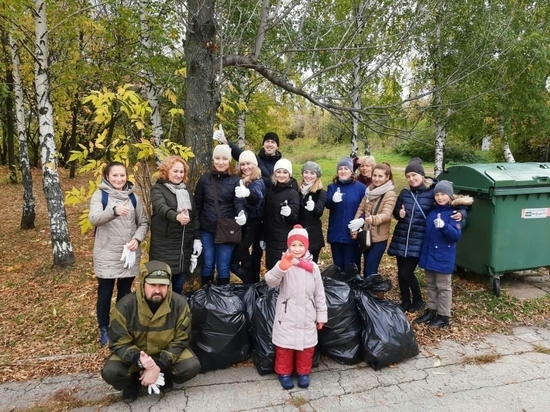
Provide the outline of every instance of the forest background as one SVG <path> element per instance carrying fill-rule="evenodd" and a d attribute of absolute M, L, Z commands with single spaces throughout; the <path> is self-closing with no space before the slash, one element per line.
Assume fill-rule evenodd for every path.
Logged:
<path fill-rule="evenodd" d="M 550 5 L 545 2 L 515 0 L 454 2 L 442 0 L 400 1 L 231 1 L 208 0 L 154 1 L 104 0 L 22 1 L 0 0 L 0 35 L 2 43 L 0 98 L 0 160 L 2 166 L 1 290 L 7 298 L 0 303 L 1 317 L 1 368 L 4 381 L 97 368 L 105 352 L 96 343 L 92 301 L 95 295 L 89 226 L 85 218 L 87 204 L 105 160 L 119 159 L 128 164 L 146 199 L 156 160 L 169 152 L 180 152 L 192 165 L 192 182 L 211 166 L 212 130 L 222 123 L 228 139 L 258 152 L 264 132 L 275 130 L 282 138 L 281 151 L 298 165 L 305 160 L 318 159 L 329 179 L 339 155 L 370 153 L 400 169 L 412 155 L 432 163 L 435 176 L 451 163 L 499 161 L 546 161 L 549 154 L 549 97 Z M 486 280 L 472 276 L 457 280 L 458 301 L 454 327 L 445 332 L 420 334 L 424 343 L 438 340 L 443 336 L 466 337 L 521 321 L 530 322 L 546 317 L 547 301 L 521 303 L 504 294 L 497 299 L 486 292 Z M 380 271 L 393 277 L 392 261 Z M 482 141 L 490 142 L 490 151 L 480 152 Z"/>

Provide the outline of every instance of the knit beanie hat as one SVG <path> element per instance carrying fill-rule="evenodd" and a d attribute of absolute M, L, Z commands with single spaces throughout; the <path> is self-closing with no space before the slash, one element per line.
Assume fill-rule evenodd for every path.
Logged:
<path fill-rule="evenodd" d="M 289 173 L 292 177 L 292 165 L 290 161 L 288 159 L 282 158 L 275 163 L 273 171 L 275 172 L 275 171 L 279 169 L 283 169 L 289 172 Z"/>
<path fill-rule="evenodd" d="M 305 247 L 307 251 L 309 248 L 309 243 L 308 234 L 307 230 L 302 227 L 302 226 L 298 224 L 293 227 L 293 228 L 289 233 L 287 239 L 287 247 L 291 247 L 290 246 L 295 240 L 300 241 Z"/>
<path fill-rule="evenodd" d="M 213 158 L 217 156 L 222 156 L 227 158 L 231 161 L 231 149 L 229 145 L 221 144 L 219 144 L 214 148 L 213 153 Z"/>
<path fill-rule="evenodd" d="M 344 157 L 338 162 L 337 166 L 337 170 L 342 166 L 347 168 L 351 171 L 353 171 L 353 162 L 351 158 L 347 157 Z"/>
<path fill-rule="evenodd" d="M 405 175 L 406 175 L 411 172 L 412 172 L 425 176 L 425 172 L 422 164 L 422 160 L 418 157 L 416 157 L 411 159 L 405 169 Z"/>
<path fill-rule="evenodd" d="M 249 150 L 245 150 L 240 154 L 239 159 L 239 163 L 243 163 L 248 162 L 253 164 L 258 167 L 258 162 L 256 157 L 254 153 L 253 152 Z"/>
<path fill-rule="evenodd" d="M 308 162 L 304 163 L 301 170 L 302 174 L 307 170 L 312 172 L 316 174 L 319 179 L 322 175 L 322 171 L 320 166 L 316 162 L 310 161 L 306 161 Z"/>
<path fill-rule="evenodd" d="M 454 191 L 453 183 L 449 181 L 445 180 L 440 180 L 436 185 L 434 189 L 434 194 L 439 193 L 443 193 L 449 196 L 452 201 L 455 198 Z"/>
<path fill-rule="evenodd" d="M 279 136 L 274 132 L 269 132 L 265 134 L 263 139 L 262 144 L 265 143 L 266 140 L 272 140 L 276 142 L 277 146 L 279 146 Z"/>

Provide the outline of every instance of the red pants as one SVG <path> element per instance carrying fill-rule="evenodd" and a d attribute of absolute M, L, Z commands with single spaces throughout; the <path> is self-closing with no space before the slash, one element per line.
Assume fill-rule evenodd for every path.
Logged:
<path fill-rule="evenodd" d="M 280 375 L 291 375 L 294 371 L 294 365 L 296 362 L 296 372 L 300 375 L 308 375 L 311 371 L 314 352 L 314 347 L 309 348 L 302 350 L 297 350 L 282 348 L 275 345 L 275 372 Z"/>

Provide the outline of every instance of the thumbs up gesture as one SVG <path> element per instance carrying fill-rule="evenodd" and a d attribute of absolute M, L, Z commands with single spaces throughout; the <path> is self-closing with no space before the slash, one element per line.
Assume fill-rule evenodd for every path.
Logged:
<path fill-rule="evenodd" d="M 340 188 L 337 188 L 336 192 L 334 193 L 332 198 L 333 202 L 338 203 L 342 201 L 343 195 L 340 190 Z"/>
<path fill-rule="evenodd" d="M 241 210 L 238 215 L 234 218 L 238 225 L 239 224 L 241 226 L 245 225 L 247 220 L 247 218 L 244 212 L 244 211 Z"/>
<path fill-rule="evenodd" d="M 245 198 L 249 196 L 250 196 L 250 191 L 249 189 L 245 187 L 243 180 L 242 179 L 239 181 L 239 185 L 235 187 L 235 196 L 239 198 Z"/>
<path fill-rule="evenodd" d="M 285 217 L 286 217 L 290 216 L 291 212 L 291 208 L 288 205 L 288 201 L 286 200 L 285 199 L 284 204 L 281 208 L 280 214 Z"/>
<path fill-rule="evenodd" d="M 213 140 L 219 141 L 220 143 L 227 144 L 227 139 L 226 139 L 221 123 L 218 128 L 213 134 Z"/>
<path fill-rule="evenodd" d="M 438 212 L 437 217 L 433 222 L 436 228 L 440 229 L 444 227 L 445 226 L 445 222 L 441 219 L 441 214 L 439 213 Z"/>
<path fill-rule="evenodd" d="M 312 201 L 312 196 L 310 195 L 305 205 L 305 209 L 309 211 L 313 211 L 315 204 L 313 200 Z"/>
<path fill-rule="evenodd" d="M 406 215 L 405 207 L 403 204 L 399 212 L 399 214 L 400 218 L 404 218 Z"/>

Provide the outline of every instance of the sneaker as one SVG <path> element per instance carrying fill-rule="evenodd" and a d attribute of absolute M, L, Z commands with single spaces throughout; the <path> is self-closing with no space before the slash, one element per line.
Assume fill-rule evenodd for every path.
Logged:
<path fill-rule="evenodd" d="M 133 402 L 138 398 L 140 387 L 139 374 L 133 374 L 130 381 L 129 385 L 122 391 L 122 398 L 124 402 L 129 403 Z"/>
<path fill-rule="evenodd" d="M 308 388 L 310 383 L 309 376 L 310 375 L 298 375 L 298 386 L 301 388 Z"/>
<path fill-rule="evenodd" d="M 101 327 L 99 328 L 100 334 L 100 338 L 99 340 L 101 345 L 107 345 L 109 340 L 108 337 L 108 328 L 106 327 Z"/>
<path fill-rule="evenodd" d="M 437 311 L 433 309 L 426 309 L 426 311 L 421 315 L 414 320 L 414 323 L 419 324 L 425 323 L 429 323 L 434 320 L 437 316 Z"/>
<path fill-rule="evenodd" d="M 424 308 L 425 306 L 425 302 L 421 300 L 422 301 L 416 301 L 412 303 L 408 309 L 408 312 L 413 313 L 414 313 Z"/>
<path fill-rule="evenodd" d="M 163 393 L 167 393 L 173 390 L 173 385 L 172 374 L 169 372 L 165 372 L 164 374 L 164 378 L 165 382 L 163 386 L 160 387 L 160 389 Z"/>
<path fill-rule="evenodd" d="M 291 375 L 279 375 L 279 381 L 282 387 L 287 390 L 294 388 L 294 384 Z"/>
<path fill-rule="evenodd" d="M 437 327 L 441 328 L 446 327 L 449 325 L 449 318 L 450 317 L 446 316 L 437 315 L 436 318 L 429 323 L 429 326 L 433 327 Z"/>

